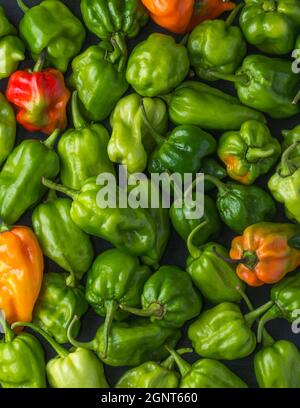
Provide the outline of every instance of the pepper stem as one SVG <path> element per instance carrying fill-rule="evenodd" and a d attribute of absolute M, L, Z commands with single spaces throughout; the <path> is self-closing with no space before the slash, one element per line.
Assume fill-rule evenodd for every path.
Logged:
<path fill-rule="evenodd" d="M 20 9 L 25 13 L 29 10 L 29 7 L 26 6 L 22 0 L 17 0 L 17 3 Z"/>
<path fill-rule="evenodd" d="M 67 331 L 67 336 L 69 343 L 73 346 L 77 348 L 82 348 L 93 351 L 95 350 L 95 341 L 85 342 L 80 342 L 75 339 L 74 338 L 72 335 L 72 330 L 76 322 L 79 321 L 79 317 L 76 315 L 75 315 L 70 324 Z"/>
<path fill-rule="evenodd" d="M 43 70 L 43 67 L 45 63 L 46 57 L 46 50 L 43 50 L 40 55 L 32 71 L 33 72 L 39 72 Z"/>
<path fill-rule="evenodd" d="M 241 3 L 233 9 L 225 21 L 225 25 L 227 29 L 228 28 L 232 25 L 240 10 L 244 7 L 244 3 L 243 2 Z"/>
<path fill-rule="evenodd" d="M 50 150 L 52 150 L 54 148 L 55 142 L 56 142 L 58 137 L 60 133 L 60 129 L 56 129 L 44 142 L 41 142 Z"/>
<path fill-rule="evenodd" d="M 123 310 L 134 315 L 142 317 L 156 317 L 156 318 L 161 320 L 164 316 L 165 312 L 163 306 L 158 303 L 153 303 L 149 305 L 149 306 L 146 310 L 140 309 L 135 308 L 120 304 L 120 308 Z"/>
<path fill-rule="evenodd" d="M 218 252 L 215 246 L 214 248 L 213 246 L 212 250 L 215 255 L 224 261 L 231 264 L 243 264 L 250 269 L 254 269 L 253 268 L 256 264 L 258 259 L 256 253 L 253 251 L 245 251 L 244 253 L 244 257 L 240 259 L 234 259 L 225 257 Z"/>
<path fill-rule="evenodd" d="M 108 345 L 111 328 L 115 313 L 119 306 L 117 302 L 113 300 L 105 302 L 106 310 L 106 316 L 103 329 L 103 358 L 107 358 Z"/>
<path fill-rule="evenodd" d="M 282 156 L 281 161 L 280 175 L 284 177 L 287 177 L 292 175 L 295 171 L 294 165 L 291 163 L 290 158 L 291 153 L 295 150 L 298 145 L 299 147 L 300 142 L 295 142 L 285 150 Z"/>
<path fill-rule="evenodd" d="M 175 350 L 171 349 L 167 346 L 165 347 L 174 359 L 175 362 L 179 369 L 180 373 L 182 377 L 188 374 L 191 370 L 191 365 L 180 356 Z"/>
<path fill-rule="evenodd" d="M 174 356 L 170 355 L 169 357 L 159 364 L 163 367 L 171 371 L 174 365 Z M 193 352 L 193 349 L 191 348 L 184 348 L 176 350 L 176 352 L 179 356 L 180 355 L 191 353 Z M 169 352 L 169 349 L 167 345 L 166 348 Z"/>
<path fill-rule="evenodd" d="M 189 252 L 191 256 L 195 259 L 199 258 L 201 253 L 199 249 L 197 248 L 193 242 L 193 240 L 195 236 L 204 226 L 208 224 L 208 221 L 204 221 L 204 222 L 197 226 L 190 234 L 187 240 L 187 247 Z"/>
<path fill-rule="evenodd" d="M 225 183 L 222 182 L 222 181 L 215 177 L 210 175 L 206 175 L 205 173 L 204 178 L 204 180 L 207 181 L 212 182 L 210 183 L 214 184 L 221 194 L 227 193 L 228 189 Z"/>
<path fill-rule="evenodd" d="M 0 233 L 6 232 L 10 230 L 11 229 L 0 217 Z"/>
<path fill-rule="evenodd" d="M 257 318 L 267 311 L 274 305 L 274 301 L 271 300 L 265 304 L 245 315 L 244 317 L 249 327 L 253 327 L 252 326 Z"/>
<path fill-rule="evenodd" d="M 43 330 L 34 324 L 33 323 L 23 322 L 17 322 L 12 325 L 13 330 L 16 327 L 27 327 L 34 331 L 35 332 L 41 335 L 50 345 L 61 358 L 66 358 L 69 354 L 69 352 L 60 345 L 49 335 Z"/>
<path fill-rule="evenodd" d="M 5 343 L 9 343 L 12 342 L 15 336 L 12 329 L 11 328 L 7 323 L 2 313 L 0 311 L 0 324 L 4 332 L 4 337 Z"/>
<path fill-rule="evenodd" d="M 158 146 L 162 146 L 165 142 L 166 141 L 165 138 L 156 131 L 150 122 L 147 115 L 143 99 L 142 98 L 140 106 L 143 119 L 146 126 L 155 142 Z"/>
<path fill-rule="evenodd" d="M 247 295 L 240 285 L 239 284 L 236 288 L 237 292 L 240 294 L 246 305 L 250 311 L 253 311 L 253 307 L 251 302 Z"/>
<path fill-rule="evenodd" d="M 246 74 L 225 74 L 218 72 L 213 71 L 209 71 L 209 73 L 218 79 L 227 81 L 231 82 L 236 83 L 247 86 L 249 85 L 250 79 L 248 75 Z"/>
<path fill-rule="evenodd" d="M 127 61 L 128 55 L 127 45 L 125 39 L 125 34 L 121 32 L 117 32 L 112 36 L 111 41 L 114 47 L 117 46 L 119 51 L 120 56 L 121 55 L 118 66 L 118 72 L 122 72 L 124 69 Z"/>
<path fill-rule="evenodd" d="M 263 330 L 262 337 L 262 342 L 264 347 L 268 347 L 273 345 L 275 342 L 275 341 L 271 335 L 265 330 Z"/>
<path fill-rule="evenodd" d="M 300 99 L 300 90 L 299 90 L 296 95 L 292 102 L 293 105 L 299 104 L 298 103 Z"/>
<path fill-rule="evenodd" d="M 72 100 L 71 104 L 72 110 L 72 114 L 73 122 L 75 129 L 81 129 L 87 127 L 88 127 L 88 123 L 83 117 L 79 109 L 78 96 L 78 91 L 74 91 L 72 95 Z"/>
<path fill-rule="evenodd" d="M 276 304 L 273 304 L 273 308 L 272 306 L 261 318 L 258 325 L 257 338 L 257 339 L 259 343 L 262 341 L 264 328 L 267 322 L 268 322 L 277 318 L 281 316 L 281 314 L 280 310 Z"/>
<path fill-rule="evenodd" d="M 249 148 L 246 154 L 246 157 L 247 161 L 251 162 L 255 162 L 261 159 L 267 158 L 273 156 L 275 152 L 275 148 L 271 146 L 270 147 L 266 149 L 264 147 L 264 149 L 252 147 Z"/>
<path fill-rule="evenodd" d="M 43 176 L 42 181 L 43 185 L 50 189 L 60 192 L 68 196 L 74 200 L 78 197 L 79 193 L 77 190 L 74 190 L 66 187 L 60 184 L 58 184 L 44 177 Z"/>
<path fill-rule="evenodd" d="M 51 191 L 50 189 L 47 195 L 46 202 L 51 202 L 56 200 L 57 199 L 57 195 L 56 191 L 51 189 Z"/>

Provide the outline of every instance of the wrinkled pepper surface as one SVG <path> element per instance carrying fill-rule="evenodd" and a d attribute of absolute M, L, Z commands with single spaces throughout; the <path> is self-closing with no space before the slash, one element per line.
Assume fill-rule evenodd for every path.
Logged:
<path fill-rule="evenodd" d="M 201 173 L 204 173 L 204 175 L 209 175 L 221 180 L 225 179 L 227 176 L 227 172 L 225 168 L 216 160 L 213 158 L 209 157 L 202 159 L 200 170 Z M 209 192 L 215 188 L 214 184 L 208 181 L 209 180 L 204 180 L 204 186 L 205 192 Z"/>
<path fill-rule="evenodd" d="M 8 156 L 14 147 L 16 134 L 16 121 L 14 112 L 11 106 L 6 99 L 2 93 L 0 93 L 0 167 Z"/>

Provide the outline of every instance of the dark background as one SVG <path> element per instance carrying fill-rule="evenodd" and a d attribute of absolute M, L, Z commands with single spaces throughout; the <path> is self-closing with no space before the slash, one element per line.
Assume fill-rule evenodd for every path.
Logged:
<path fill-rule="evenodd" d="M 186 245 L 174 231 L 161 264 L 174 264 L 185 268 L 185 263 L 187 256 Z M 228 366 L 252 387 L 257 387 L 253 367 L 253 355 L 244 359 L 224 363 Z M 300 335 L 293 335 L 291 328 L 291 324 L 283 320 L 275 320 L 268 325 L 269 332 L 277 339 L 290 339 L 300 347 Z M 91 309 L 82 320 L 81 340 L 87 340 L 92 339 L 103 319 L 98 316 Z M 269 118 L 269 125 L 272 131 L 273 135 L 281 139 L 281 131 L 284 129 L 291 129 L 300 122 L 300 115 L 286 120 L 272 120 Z M 266 285 L 260 288 L 248 288 L 248 294 L 255 306 L 261 305 L 269 300 L 270 287 Z M 4 6 L 6 14 L 16 26 L 23 15 L 15 0 L 0 0 L 0 4 Z M 136 40 L 128 42 L 130 51 L 137 43 L 146 38 L 152 32 L 164 32 L 170 34 L 150 21 Z M 111 386 L 115 384 L 119 378 L 127 369 L 125 368 L 115 368 L 106 366 L 105 369 L 108 380 Z M 30 134 L 20 127 L 18 127 L 18 132 L 17 143 L 28 137 L 33 138 L 46 138 L 41 133 Z M 218 241 L 230 248 L 231 239 L 235 236 L 229 230 L 224 228 L 223 232 Z M 63 2 L 72 9 L 77 16 L 81 17 L 79 0 L 64 0 Z M 99 239 L 93 239 L 97 255 L 111 246 L 109 244 Z M 222 81 L 220 81 L 214 85 L 233 94 L 235 93 L 233 86 Z M 46 259 L 46 271 L 60 271 L 59 267 L 50 261 Z M 89 33 L 87 39 L 84 45 L 84 49 L 90 45 L 98 42 L 97 38 Z M 29 212 L 20 220 L 19 224 L 31 225 L 31 212 Z M 178 346 L 191 345 L 186 338 L 186 330 L 184 330 L 184 334 Z M 24 0 L 29 7 L 40 3 L 40 0 Z M 33 64 L 28 55 L 28 59 L 20 66 L 31 68 Z M 284 220 L 282 208 L 278 206 L 278 221 Z M 55 355 L 46 344 L 47 358 L 51 358 Z M 200 358 L 194 354 L 185 356 L 191 362 Z M 0 88 L 4 93 L 7 81 L 3 80 L 0 83 Z M 259 184 L 265 187 L 268 177 L 259 180 Z M 257 53 L 257 50 L 249 47 L 248 53 Z M 213 132 L 216 137 L 221 134 Z M 205 307 L 211 307 L 206 302 Z M 180 35 L 176 37 L 180 40 Z M 69 123 L 70 128 L 73 123 Z"/>

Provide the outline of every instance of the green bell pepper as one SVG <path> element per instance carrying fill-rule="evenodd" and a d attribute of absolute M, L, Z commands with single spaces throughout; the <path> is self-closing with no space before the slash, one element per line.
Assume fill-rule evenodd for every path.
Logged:
<path fill-rule="evenodd" d="M 200 82 L 189 81 L 182 84 L 171 94 L 162 97 L 169 104 L 169 115 L 173 123 L 177 125 L 194 125 L 199 126 L 205 129 L 226 130 L 238 130 L 246 120 L 256 120 L 266 122 L 263 114 L 241 104 L 238 99 L 217 89 Z"/>
<path fill-rule="evenodd" d="M 224 133 L 220 139 L 219 143 L 218 154 L 219 158 L 223 161 L 227 168 L 227 172 L 230 177 L 244 184 L 253 184 L 257 178 L 267 173 L 276 164 L 281 152 L 281 147 L 277 139 L 272 136 L 268 127 L 260 122 L 252 120 L 244 123 L 239 131 L 233 131 Z"/>
<path fill-rule="evenodd" d="M 109 140 L 109 135 L 105 127 L 99 124 L 92 123 L 92 124 L 87 123 L 79 111 L 77 91 L 74 91 L 72 98 L 72 107 L 73 121 L 75 129 L 70 129 L 65 132 L 60 139 L 58 145 L 58 153 L 60 157 L 61 167 L 60 177 L 63 184 L 67 187 L 75 189 L 80 189 L 84 184 L 86 180 L 92 177 L 96 177 L 102 173 L 110 173 L 114 174 L 114 168 L 108 157 L 107 151 L 107 147 Z"/>
<path fill-rule="evenodd" d="M 54 338 L 57 342 L 62 344 L 68 342 L 67 333 L 68 328 L 75 315 L 80 317 L 86 313 L 88 308 L 84 293 L 84 287 L 74 283 L 72 284 L 68 283 L 68 275 L 59 273 L 46 273 L 44 277 L 43 283 L 39 297 L 34 309 L 33 322 Z M 80 328 L 79 320 L 73 330 L 78 335 Z"/>
<path fill-rule="evenodd" d="M 221 180 L 225 179 L 227 177 L 227 173 L 224 167 L 216 160 L 210 157 L 206 158 L 205 157 L 201 163 L 201 166 L 199 171 L 205 175 L 209 175 Z M 204 188 L 205 192 L 209 192 L 215 188 L 215 185 L 207 180 L 204 180 Z"/>
<path fill-rule="evenodd" d="M 112 45 L 105 40 L 100 43 L 89 47 L 81 54 L 76 57 L 72 62 L 72 73 L 69 81 L 71 86 L 73 86 L 77 89 L 80 102 L 80 109 L 87 118 L 92 121 L 101 121 L 107 118 L 110 114 L 119 100 L 129 87 L 125 77 L 125 71 L 119 71 L 120 60 L 116 59 Z"/>
<path fill-rule="evenodd" d="M 73 201 L 70 213 L 72 219 L 75 224 L 86 233 L 106 240 L 112 244 L 117 248 L 121 249 L 130 254 L 138 256 L 146 255 L 152 251 L 156 240 L 156 234 L 155 225 L 150 215 L 145 209 L 141 208 L 133 209 L 129 207 L 125 208 L 118 207 L 112 208 L 108 207 L 104 208 L 99 204 L 98 195 L 104 187 L 97 184 L 95 179 L 88 180 L 81 190 L 73 190 L 52 182 L 44 178 L 42 183 L 48 188 L 59 191 L 69 196 Z M 119 190 L 116 188 L 117 195 Z"/>
<path fill-rule="evenodd" d="M 242 4 L 238 5 L 240 6 L 235 7 L 229 16 L 225 21 L 220 19 L 212 20 L 207 20 L 198 25 L 191 33 L 188 40 L 188 48 L 191 65 L 195 70 L 196 74 L 201 78 L 208 81 L 215 81 L 216 79 L 209 71 L 233 74 L 240 65 L 246 55 L 247 47 L 240 28 L 232 25 L 237 14 L 241 10 Z"/>
<path fill-rule="evenodd" d="M 141 297 L 142 309 L 138 309 L 122 304 L 121 309 L 129 312 L 138 316 L 150 317 L 151 322 L 155 322 L 162 327 L 171 328 L 180 328 L 184 325 L 186 321 L 190 320 L 199 315 L 202 307 L 202 301 L 200 293 L 196 291 L 188 274 L 184 271 L 175 266 L 163 266 L 150 277 L 145 284 Z"/>
<path fill-rule="evenodd" d="M 68 351 L 60 345 L 42 329 L 31 323 L 18 322 L 13 325 L 13 327 L 18 327 L 23 326 L 28 327 L 42 336 L 51 347 L 57 354 L 57 356 L 48 361 L 46 368 L 48 382 L 51 388 L 109 388 L 106 380 L 102 363 L 93 352 L 82 348 L 76 348 Z"/>
<path fill-rule="evenodd" d="M 16 122 L 15 115 L 13 109 L 6 99 L 2 93 L 0 93 L 0 167 L 6 159 L 8 157 L 14 146 L 16 134 Z"/>
<path fill-rule="evenodd" d="M 88 270 L 94 258 L 94 252 L 92 244 L 88 235 L 81 230 L 73 221 L 70 215 L 72 204 L 71 200 L 63 198 L 57 198 L 55 191 L 50 191 L 47 201 L 36 207 L 32 215 L 32 222 L 33 228 L 41 246 L 44 254 L 50 259 L 56 263 L 62 268 L 70 273 L 70 277 L 68 279 L 68 283 L 72 285 L 76 279 L 81 279 Z"/>
<path fill-rule="evenodd" d="M 10 76 L 17 68 L 19 63 L 25 59 L 25 47 L 23 43 L 17 36 L 17 32 L 15 28 L 9 21 L 5 15 L 4 9 L 0 5 L 0 79 L 6 78 Z"/>
<path fill-rule="evenodd" d="M 53 149 L 54 144 L 59 134 L 58 129 L 46 141 L 34 140 L 25 140 L 16 147 L 10 154 L 0 173 L 0 216 L 7 224 L 12 225 L 31 207 L 35 205 L 42 197 L 46 190 L 42 183 L 42 177 L 55 178 L 59 172 L 59 157 Z"/>
<path fill-rule="evenodd" d="M 22 0 L 17 0 L 18 5 L 24 13 L 24 16 L 20 22 L 19 29 L 21 37 L 35 60 L 37 60 L 39 55 L 45 50 L 48 62 L 59 70 L 63 72 L 67 71 L 70 60 L 79 53 L 84 42 L 86 33 L 83 25 L 79 19 L 74 15 L 64 3 L 58 0 L 44 0 L 39 4 L 31 8 L 27 7 Z"/>
<path fill-rule="evenodd" d="M 288 118 L 295 115 L 300 112 L 300 106 L 298 103 L 298 97 L 297 93 L 300 86 L 300 76 L 293 72 L 290 61 L 277 58 L 272 58 L 262 55 L 249 55 L 244 60 L 242 66 L 238 70 L 235 75 L 214 73 L 216 78 L 222 79 L 234 82 L 240 101 L 245 105 L 263 112 L 276 119 Z"/>
<path fill-rule="evenodd" d="M 134 49 L 129 58 L 126 76 L 128 83 L 134 88 L 136 92 L 143 96 L 153 97 L 166 94 L 170 92 L 182 82 L 188 74 L 190 65 L 187 49 L 181 44 L 177 44 L 172 36 L 158 33 L 153 33 L 146 40 L 138 44 Z"/>
<path fill-rule="evenodd" d="M 134 93 L 121 99 L 116 106 L 111 116 L 110 121 L 112 129 L 112 134 L 108 146 L 108 154 L 111 161 L 124 165 L 126 165 L 129 173 L 135 173 L 142 172 L 146 169 L 148 156 L 154 149 L 155 143 L 146 125 L 142 115 L 141 103 L 143 102 L 150 122 L 157 132 L 166 132 L 168 125 L 168 118 L 165 104 L 162 100 L 158 99 L 143 98 Z"/>
<path fill-rule="evenodd" d="M 235 360 L 249 356 L 254 350 L 256 346 L 256 337 L 254 333 L 251 329 L 256 319 L 270 308 L 274 302 L 270 302 L 244 316 L 241 312 L 240 308 L 234 303 L 224 302 L 204 312 L 195 322 L 191 324 L 188 330 L 188 337 L 192 342 L 194 349 L 200 356 L 220 360 Z"/>
<path fill-rule="evenodd" d="M 296 37 L 300 29 L 300 4 L 298 0 L 246 0 L 245 5 L 240 16 L 240 25 L 248 43 L 254 45 L 260 50 L 265 53 L 284 55 L 291 52 L 294 48 Z"/>
<path fill-rule="evenodd" d="M 11 329 L 0 315 L 0 323 L 4 332 L 4 338 L 0 340 L 0 384 L 2 388 L 46 388 L 46 377 L 44 352 L 38 340 L 33 336 L 27 333 L 23 333 L 15 335 Z"/>
<path fill-rule="evenodd" d="M 284 151 L 289 147 L 295 143 L 300 142 L 300 129 L 300 125 L 297 125 L 296 127 L 290 130 L 283 130 L 282 133 L 284 140 L 282 146 L 283 151 Z M 291 153 L 290 151 L 290 158 L 295 158 L 300 157 L 300 143 L 299 143 Z"/>
<path fill-rule="evenodd" d="M 74 339 L 71 335 L 71 326 L 69 332 L 69 342 L 74 346 L 94 351 L 102 360 L 107 365 L 115 367 L 132 366 L 137 366 L 148 361 L 158 361 L 168 356 L 168 352 L 165 346 L 174 348 L 181 336 L 180 331 L 169 328 L 163 327 L 155 323 L 151 323 L 146 319 L 140 319 L 127 322 L 112 322 L 108 346 L 107 355 L 105 358 L 103 349 L 104 343 L 105 328 L 102 324 L 97 331 L 94 340 L 87 343 L 82 343 Z"/>
<path fill-rule="evenodd" d="M 140 30 L 148 21 L 148 14 L 146 9 L 140 0 L 124 0 L 120 2 L 119 0 L 81 0 L 80 6 L 83 19 L 88 29 L 102 40 L 110 40 L 117 50 L 122 54 L 123 61 L 122 68 L 127 63 L 127 53 L 126 38 L 133 38 L 137 36 Z"/>

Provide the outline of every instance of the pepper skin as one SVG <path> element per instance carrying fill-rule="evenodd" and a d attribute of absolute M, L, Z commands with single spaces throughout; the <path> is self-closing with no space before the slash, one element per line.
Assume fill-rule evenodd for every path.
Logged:
<path fill-rule="evenodd" d="M 11 106 L 6 99 L 2 93 L 0 93 L 0 167 L 9 155 L 13 148 L 15 143 L 16 131 L 16 121 L 14 112 Z"/>
<path fill-rule="evenodd" d="M 146 40 L 138 44 L 134 49 L 129 58 L 127 67 L 126 78 L 128 82 L 135 90 L 139 94 L 143 96 L 152 97 L 166 94 L 170 92 L 180 84 L 185 78 L 189 71 L 190 64 L 187 49 L 182 45 L 176 43 L 173 37 L 164 34 L 154 33 L 149 36 Z"/>
<path fill-rule="evenodd" d="M 208 157 L 209 158 L 204 158 L 201 164 L 200 172 L 205 174 L 203 175 L 209 175 L 221 180 L 225 179 L 227 177 L 227 173 L 224 167 L 216 160 L 214 158 Z M 209 192 L 215 188 L 215 185 L 207 180 L 204 180 L 204 188 L 205 192 Z"/>
<path fill-rule="evenodd" d="M 108 155 L 111 161 L 119 164 L 126 165 L 129 173 L 136 173 L 143 172 L 147 166 L 148 155 L 153 151 L 155 144 L 152 138 L 151 133 L 146 125 L 142 115 L 141 103 L 143 103 L 148 117 L 151 124 L 157 132 L 162 133 L 167 132 L 168 122 L 168 118 L 165 104 L 162 100 L 158 99 L 143 98 L 134 93 L 121 99 L 116 106 L 111 116 L 110 121 L 112 129 L 112 134 L 108 144 Z"/>
<path fill-rule="evenodd" d="M 97 184 L 95 179 L 88 180 L 81 190 L 78 191 L 69 189 L 61 185 L 56 184 L 47 179 L 43 179 L 43 184 L 50 188 L 64 193 L 72 198 L 73 201 L 70 213 L 72 219 L 75 224 L 86 233 L 106 240 L 111 243 L 116 247 L 132 255 L 138 256 L 147 255 L 154 247 L 156 238 L 155 234 L 155 225 L 150 215 L 145 209 L 141 208 L 134 209 L 130 208 L 108 208 L 110 207 L 102 208 L 98 204 L 98 195 L 103 187 Z"/>
<path fill-rule="evenodd" d="M 9 21 L 5 15 L 4 9 L 0 5 L 0 79 L 6 78 L 10 76 L 17 68 L 19 63 L 25 59 L 25 48 L 23 43 L 17 36 L 17 32 L 15 28 Z"/>
<path fill-rule="evenodd" d="M 110 173 L 114 174 L 114 168 L 108 157 L 107 151 L 107 147 L 109 140 L 109 135 L 105 127 L 100 124 L 90 123 L 86 122 L 79 111 L 77 91 L 74 91 L 72 99 L 72 105 L 73 121 L 75 129 L 70 129 L 62 135 L 58 143 L 58 152 L 60 159 L 61 166 L 60 179 L 65 186 L 74 189 L 80 189 L 84 184 L 86 180 L 92 177 L 96 177 L 102 173 Z"/>
<path fill-rule="evenodd" d="M 151 323 L 146 319 L 139 319 L 126 322 L 112 322 L 109 339 L 107 356 L 105 358 L 103 351 L 105 329 L 104 325 L 100 326 L 96 334 L 95 339 L 87 343 L 82 343 L 74 340 L 69 333 L 69 341 L 73 346 L 83 348 L 94 351 L 102 360 L 107 365 L 115 367 L 132 366 L 137 366 L 148 361 L 158 361 L 168 356 L 168 352 L 165 346 L 174 348 L 181 336 L 181 331 L 163 327 L 155 323 Z"/>
<path fill-rule="evenodd" d="M 19 28 L 21 36 L 34 59 L 37 59 L 41 52 L 45 50 L 48 63 L 62 72 L 67 71 L 70 60 L 79 53 L 85 39 L 85 30 L 81 22 L 69 9 L 63 2 L 56 0 L 45 0 L 30 9 L 24 4 L 22 0 L 17 0 L 18 5 L 24 13 L 24 16 L 20 22 Z"/>
<path fill-rule="evenodd" d="M 257 120 L 265 123 L 265 118 L 261 113 L 242 105 L 236 98 L 217 89 L 200 82 L 189 81 L 182 84 L 170 95 L 164 96 L 164 100 L 169 104 L 169 114 L 171 121 L 177 125 L 194 125 L 199 126 L 205 129 L 226 130 L 239 130 L 243 123 L 249 120 Z"/>
<path fill-rule="evenodd" d="M 283 151 L 284 151 L 289 147 L 295 143 L 300 142 L 300 125 L 299 125 L 294 128 L 290 130 L 283 130 L 282 133 L 284 140 L 282 146 Z M 291 159 L 296 157 L 296 158 L 300 156 L 300 143 L 299 143 L 290 154 Z"/>
<path fill-rule="evenodd" d="M 121 309 L 132 313 L 139 316 L 150 317 L 151 322 L 155 322 L 159 325 L 166 328 L 180 328 L 184 325 L 186 321 L 190 320 L 199 315 L 202 307 L 202 300 L 200 295 L 194 288 L 191 280 L 188 274 L 184 271 L 175 266 L 163 266 L 150 277 L 145 284 L 141 297 L 142 306 L 142 310 L 137 309 L 121 304 Z"/>
<path fill-rule="evenodd" d="M 58 136 L 59 132 L 55 131 L 46 141 L 42 142 L 38 140 L 25 140 L 18 145 L 11 153 L 8 158 L 0 173 L 0 216 L 7 224 L 12 225 L 31 207 L 35 205 L 42 197 L 46 190 L 42 183 L 42 177 L 55 178 L 59 172 L 59 159 L 57 154 L 53 151 L 53 146 Z"/>
<path fill-rule="evenodd" d="M 112 45 L 108 42 L 104 41 L 96 45 L 91 46 L 73 60 L 72 65 L 72 73 L 69 81 L 72 86 L 77 89 L 80 102 L 80 109 L 85 117 L 91 121 L 97 122 L 106 119 L 110 114 L 119 100 L 127 90 L 129 86 L 125 77 L 125 71 L 120 69 L 120 60 L 116 59 L 114 54 Z"/>
<path fill-rule="evenodd" d="M 153 21 L 160 26 L 172 32 L 179 34 L 183 34 L 188 32 L 203 21 L 216 18 L 226 11 L 231 10 L 236 6 L 233 2 L 218 0 L 163 0 L 165 1 L 157 0 L 142 0 L 143 3 L 148 10 Z"/>
<path fill-rule="evenodd" d="M 240 16 L 240 25 L 246 38 L 247 42 L 255 46 L 264 53 L 283 55 L 291 52 L 294 48 L 296 38 L 300 28 L 300 21 L 299 17 L 300 9 L 300 4 L 299 0 L 246 0 L 245 5 Z"/>
<path fill-rule="evenodd" d="M 243 235 L 235 238 L 232 242 L 230 253 L 230 257 L 238 264 L 237 269 L 237 273 L 240 278 L 251 286 L 261 286 L 266 283 L 273 284 L 281 280 L 286 274 L 295 270 L 300 264 L 300 250 L 291 246 L 288 241 L 293 238 L 299 236 L 300 230 L 299 226 L 291 224 L 270 223 L 266 222 L 253 225 L 249 227 L 244 231 Z"/>
<path fill-rule="evenodd" d="M 1 317 L 1 325 L 4 330 L 4 338 L 0 340 L 0 384 L 2 388 L 46 388 L 46 377 L 44 352 L 38 340 L 33 336 L 27 333 L 22 333 L 16 336 L 6 322 L 2 321 Z"/>
<path fill-rule="evenodd" d="M 55 192 L 51 191 L 46 202 L 43 203 L 36 207 L 32 216 L 32 225 L 40 243 L 44 253 L 47 257 L 56 263 L 62 268 L 70 273 L 68 281 L 71 285 L 77 279 L 81 279 L 91 266 L 94 256 L 94 252 L 92 244 L 88 235 L 81 230 L 73 221 L 70 215 L 72 204 L 71 200 L 64 198 L 57 198 Z"/>
<path fill-rule="evenodd" d="M 10 76 L 6 91 L 6 96 L 9 102 L 11 102 L 18 112 L 16 118 L 18 123 L 30 132 L 40 131 L 49 135 L 53 133 L 55 129 L 65 130 L 67 124 L 66 107 L 70 97 L 70 93 L 65 84 L 64 78 L 61 72 L 53 68 L 43 69 L 42 71 L 43 57 L 37 63 L 33 70 L 17 71 Z"/>
<path fill-rule="evenodd" d="M 228 175 L 232 178 L 244 184 L 253 184 L 257 178 L 267 173 L 276 164 L 281 152 L 281 147 L 277 139 L 272 136 L 268 127 L 260 122 L 252 120 L 244 123 L 239 132 L 227 132 L 220 137 L 218 152 L 219 158 L 223 161 L 226 166 Z"/>
<path fill-rule="evenodd" d="M 246 55 L 247 47 L 240 28 L 232 25 L 242 5 L 235 7 L 229 16 L 226 21 L 222 20 L 208 20 L 199 25 L 194 29 L 189 37 L 188 44 L 188 48 L 191 64 L 195 71 L 198 77 L 208 81 L 215 81 L 216 79 L 209 71 L 233 74 L 237 70 Z"/>
<path fill-rule="evenodd" d="M 68 275 L 59 273 L 48 273 L 45 274 L 41 292 L 34 310 L 33 322 L 54 338 L 57 342 L 62 344 L 68 342 L 67 333 L 68 328 L 74 317 L 75 316 L 81 316 L 85 314 L 88 308 L 84 293 L 84 288 L 76 283 L 68 284 Z M 75 335 L 78 335 L 80 328 L 80 324 L 79 320 L 73 328 Z"/>

